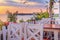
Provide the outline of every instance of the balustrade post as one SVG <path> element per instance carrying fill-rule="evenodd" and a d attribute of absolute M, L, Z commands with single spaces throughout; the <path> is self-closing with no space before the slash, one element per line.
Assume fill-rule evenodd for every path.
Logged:
<path fill-rule="evenodd" d="M 25 22 L 24 25 L 24 40 L 27 40 L 27 22 Z"/>
<path fill-rule="evenodd" d="M 40 33 L 40 40 L 43 40 L 43 24 L 41 24 L 40 28 L 41 26 L 40 30 L 41 28 Z"/>
<path fill-rule="evenodd" d="M 0 40 L 1 40 L 1 30 L 0 32 Z"/>
<path fill-rule="evenodd" d="M 54 31 L 54 40 L 58 40 L 58 31 Z"/>
<path fill-rule="evenodd" d="M 4 25 L 2 28 L 3 38 L 3 40 L 6 40 L 6 29 Z"/>

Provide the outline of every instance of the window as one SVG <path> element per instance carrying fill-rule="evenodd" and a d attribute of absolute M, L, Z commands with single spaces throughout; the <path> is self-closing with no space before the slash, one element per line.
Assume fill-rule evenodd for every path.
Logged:
<path fill-rule="evenodd" d="M 54 40 L 54 32 L 48 31 L 44 31 L 43 38 L 46 39 L 50 40 Z"/>

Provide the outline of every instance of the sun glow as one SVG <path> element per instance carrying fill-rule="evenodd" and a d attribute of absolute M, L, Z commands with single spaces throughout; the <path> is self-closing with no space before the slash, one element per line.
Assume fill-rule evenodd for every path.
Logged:
<path fill-rule="evenodd" d="M 39 12 L 41 11 L 40 8 L 26 8 L 20 7 L 8 6 L 0 6 L 0 14 L 6 14 L 7 9 L 8 10 L 13 13 L 17 11 L 20 13 L 28 13 Z M 45 11 L 45 9 L 41 9 L 44 11 Z"/>

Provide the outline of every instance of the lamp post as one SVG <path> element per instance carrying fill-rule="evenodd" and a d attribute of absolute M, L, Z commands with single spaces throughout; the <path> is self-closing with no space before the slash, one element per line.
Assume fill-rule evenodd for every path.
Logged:
<path fill-rule="evenodd" d="M 60 0 L 58 1 L 59 3 L 59 14 L 60 12 Z M 60 18 L 60 13 L 59 16 Z"/>
<path fill-rule="evenodd" d="M 53 16 L 52 11 L 53 5 L 55 1 L 54 0 L 50 0 L 49 5 L 48 9 L 49 7 L 49 17 L 51 18 L 50 25 L 51 23 L 51 27 L 52 29 L 53 20 Z M 46 3 L 48 3 L 47 1 Z"/>
<path fill-rule="evenodd" d="M 49 15 L 51 16 L 49 16 L 51 19 L 50 24 L 52 25 L 50 25 L 52 29 L 53 19 L 52 11 L 54 0 L 50 0 L 49 7 Z"/>
<path fill-rule="evenodd" d="M 33 13 L 33 20 L 34 24 L 36 24 L 35 15 L 35 13 Z"/>

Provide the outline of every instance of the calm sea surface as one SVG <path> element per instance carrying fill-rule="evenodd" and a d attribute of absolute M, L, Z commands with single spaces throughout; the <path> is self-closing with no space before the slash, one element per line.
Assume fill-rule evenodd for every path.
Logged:
<path fill-rule="evenodd" d="M 25 21 L 33 17 L 33 15 L 17 15 L 17 22 L 22 19 Z M 4 21 L 3 22 L 7 21 L 7 14 L 0 14 L 0 20 Z"/>
<path fill-rule="evenodd" d="M 0 20 L 4 21 L 3 22 L 7 21 L 7 15 L 5 14 L 0 14 Z"/>

